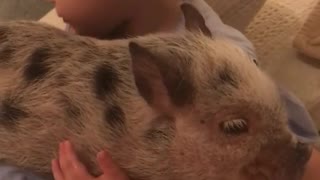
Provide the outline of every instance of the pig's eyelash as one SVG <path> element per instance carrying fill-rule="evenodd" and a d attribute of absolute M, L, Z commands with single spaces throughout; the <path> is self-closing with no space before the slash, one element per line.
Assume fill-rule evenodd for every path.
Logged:
<path fill-rule="evenodd" d="M 243 119 L 233 119 L 235 120 L 226 121 L 224 122 L 220 125 L 222 130 L 226 133 L 229 134 L 234 134 L 234 135 L 246 132 L 248 131 L 247 121 L 246 121 Z"/>

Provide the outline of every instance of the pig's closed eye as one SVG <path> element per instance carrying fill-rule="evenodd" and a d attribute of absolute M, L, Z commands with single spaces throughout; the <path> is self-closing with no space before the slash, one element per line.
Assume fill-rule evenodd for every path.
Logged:
<path fill-rule="evenodd" d="M 232 119 L 234 120 L 225 121 L 220 123 L 220 128 L 225 134 L 230 135 L 237 135 L 248 132 L 248 126 L 247 121 L 246 121 L 243 119 Z"/>

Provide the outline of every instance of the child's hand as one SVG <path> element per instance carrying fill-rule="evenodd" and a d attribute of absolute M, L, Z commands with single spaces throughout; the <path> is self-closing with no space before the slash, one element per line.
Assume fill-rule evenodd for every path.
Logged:
<path fill-rule="evenodd" d="M 110 156 L 104 151 L 100 152 L 97 156 L 97 160 L 101 169 L 103 173 L 100 177 L 94 177 L 90 175 L 85 167 L 78 159 L 74 151 L 70 142 L 67 141 L 60 144 L 59 151 L 59 155 L 58 159 L 52 161 L 52 170 L 55 180 L 112 180 L 128 180 L 125 174 L 117 167 L 113 163 Z"/>

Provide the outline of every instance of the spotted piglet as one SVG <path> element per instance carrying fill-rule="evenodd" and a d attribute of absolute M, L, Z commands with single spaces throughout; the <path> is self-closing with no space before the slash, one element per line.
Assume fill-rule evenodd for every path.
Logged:
<path fill-rule="evenodd" d="M 305 145 L 297 141 L 287 128 L 287 116 L 275 85 L 247 56 L 242 50 L 223 39 L 212 38 L 199 13 L 191 5 L 182 5 L 188 31 L 180 34 L 168 33 L 159 33 L 123 40 L 104 41 L 65 33 L 48 25 L 35 22 L 21 21 L 1 23 L 0 29 L 0 159 L 5 163 L 26 169 L 36 173 L 50 174 L 50 160 L 56 157 L 58 143 L 67 138 L 74 144 L 76 152 L 92 173 L 96 175 L 100 173 L 96 165 L 95 156 L 98 151 L 107 149 L 117 164 L 134 180 L 301 180 L 303 168 L 310 155 L 310 149 Z"/>

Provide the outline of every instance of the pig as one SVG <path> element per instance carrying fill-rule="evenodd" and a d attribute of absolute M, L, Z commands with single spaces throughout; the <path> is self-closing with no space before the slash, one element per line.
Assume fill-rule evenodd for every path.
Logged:
<path fill-rule="evenodd" d="M 0 24 L 0 151 L 0 160 L 4 163 L 25 169 L 37 173 L 50 176 L 50 161 L 56 157 L 59 142 L 67 139 L 72 142 L 80 159 L 94 176 L 101 173 L 96 165 L 95 158 L 96 153 L 103 149 L 107 149 L 113 159 L 128 175 L 133 180 L 298 180 L 302 177 L 305 165 L 310 156 L 310 147 L 298 141 L 289 130 L 287 124 L 287 115 L 276 86 L 272 79 L 251 61 L 243 50 L 224 39 L 215 37 L 208 30 L 201 15 L 191 5 L 183 4 L 181 9 L 185 16 L 187 31 L 180 33 L 152 33 L 142 36 L 116 40 L 100 40 L 66 33 L 46 24 L 29 21 L 15 21 Z"/>

